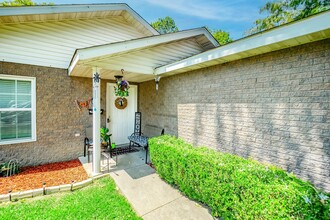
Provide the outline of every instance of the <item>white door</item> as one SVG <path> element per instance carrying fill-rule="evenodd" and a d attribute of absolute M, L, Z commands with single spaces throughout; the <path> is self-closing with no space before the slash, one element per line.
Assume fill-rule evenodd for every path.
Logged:
<path fill-rule="evenodd" d="M 114 89 L 115 83 L 107 83 L 106 104 L 107 105 L 106 112 L 107 122 L 107 126 L 112 134 L 111 139 L 112 143 L 116 143 L 116 145 L 127 144 L 129 142 L 127 137 L 134 132 L 134 125 L 135 113 L 137 110 L 137 85 L 130 85 L 129 96 L 125 97 L 127 101 L 127 105 L 125 109 L 118 109 L 115 104 L 116 99 L 118 98 L 114 93 Z"/>

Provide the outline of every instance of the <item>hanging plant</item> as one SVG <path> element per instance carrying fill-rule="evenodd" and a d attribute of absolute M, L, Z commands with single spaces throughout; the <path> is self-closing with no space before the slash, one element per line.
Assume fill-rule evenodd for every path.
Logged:
<path fill-rule="evenodd" d="M 124 80 L 120 81 L 117 82 L 117 87 L 115 87 L 115 94 L 116 96 L 125 97 L 129 96 L 129 91 L 128 91 L 130 87 L 129 88 L 129 84 L 128 81 Z"/>
<path fill-rule="evenodd" d="M 115 94 L 116 96 L 125 97 L 129 96 L 129 91 L 128 91 L 130 87 L 129 86 L 129 85 L 128 81 L 124 80 L 122 80 L 123 76 L 117 75 L 114 77 L 116 78 L 117 86 L 114 87 L 115 91 Z M 124 69 L 121 70 L 122 74 L 124 74 Z"/>

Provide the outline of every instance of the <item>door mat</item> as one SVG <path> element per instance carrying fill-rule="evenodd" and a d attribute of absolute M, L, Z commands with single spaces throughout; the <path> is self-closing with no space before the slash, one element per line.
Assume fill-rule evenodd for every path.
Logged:
<path fill-rule="evenodd" d="M 121 155 L 123 154 L 135 152 L 139 151 L 139 149 L 134 147 L 119 147 L 114 149 L 113 150 L 113 156 Z"/>

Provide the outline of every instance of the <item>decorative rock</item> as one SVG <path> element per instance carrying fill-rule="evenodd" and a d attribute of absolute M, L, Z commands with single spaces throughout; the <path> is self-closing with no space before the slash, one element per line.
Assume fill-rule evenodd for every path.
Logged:
<path fill-rule="evenodd" d="M 81 182 L 69 184 L 64 184 L 64 185 L 48 187 L 31 190 L 24 191 L 20 192 L 11 193 L 0 195 L 0 203 L 3 202 L 16 201 L 20 199 L 29 198 L 40 196 L 44 195 L 44 189 L 45 191 L 46 196 L 47 195 L 55 193 L 62 191 L 68 191 L 82 188 L 89 185 L 94 182 L 92 177 L 88 179 Z M 99 175 L 95 178 L 94 179 L 98 179 L 110 175 L 108 174 L 102 174 L 104 175 Z"/>
<path fill-rule="evenodd" d="M 71 184 L 63 184 L 65 185 L 60 185 L 59 187 L 59 191 L 70 191 L 71 189 Z"/>
<path fill-rule="evenodd" d="M 86 186 L 91 184 L 92 182 L 93 184 L 93 179 L 91 178 L 88 179 L 81 182 L 85 182 L 87 185 Z"/>
<path fill-rule="evenodd" d="M 99 179 L 105 177 L 105 176 L 109 176 L 109 174 L 102 174 L 94 176 L 93 175 L 93 180 Z"/>
<path fill-rule="evenodd" d="M 32 196 L 35 197 L 43 195 L 43 188 L 38 188 L 40 189 L 34 189 L 32 193 Z"/>
<path fill-rule="evenodd" d="M 79 189 L 85 186 L 81 183 L 83 182 L 79 182 L 77 183 L 73 183 L 72 187 L 72 191 L 73 190 Z"/>
<path fill-rule="evenodd" d="M 16 193 L 11 193 L 11 201 L 17 201 L 19 199 L 20 193 L 21 192 L 14 192 Z"/>
<path fill-rule="evenodd" d="M 72 187 L 72 190 L 75 190 L 86 186 L 92 183 L 93 181 L 93 179 L 88 179 L 81 182 L 75 183 L 74 183 Z"/>
<path fill-rule="evenodd" d="M 0 204 L 2 202 L 6 202 L 10 201 L 9 196 L 9 194 L 2 194 L 4 195 L 0 195 Z"/>
<path fill-rule="evenodd" d="M 54 186 L 50 187 L 46 187 L 45 191 L 46 189 L 46 195 L 49 195 L 50 194 L 59 192 L 60 188 L 59 186 Z"/>
<path fill-rule="evenodd" d="M 19 199 L 30 198 L 34 197 L 33 196 L 33 190 L 29 190 L 25 191 L 19 192 Z"/>

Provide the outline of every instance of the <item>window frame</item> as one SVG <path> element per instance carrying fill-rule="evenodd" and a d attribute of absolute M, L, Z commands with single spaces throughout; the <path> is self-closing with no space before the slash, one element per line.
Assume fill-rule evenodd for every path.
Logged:
<path fill-rule="evenodd" d="M 21 76 L 11 75 L 0 74 L 0 79 L 14 80 L 29 81 L 31 82 L 31 108 L 28 109 L 31 109 L 31 132 L 32 130 L 31 138 L 27 138 L 15 139 L 3 141 L 0 140 L 0 145 L 17 144 L 21 143 L 34 142 L 37 140 L 36 129 L 36 77 Z M 0 112 L 4 109 L 11 111 L 15 111 L 16 109 L 17 108 L 12 109 L 8 108 L 0 108 Z"/>

